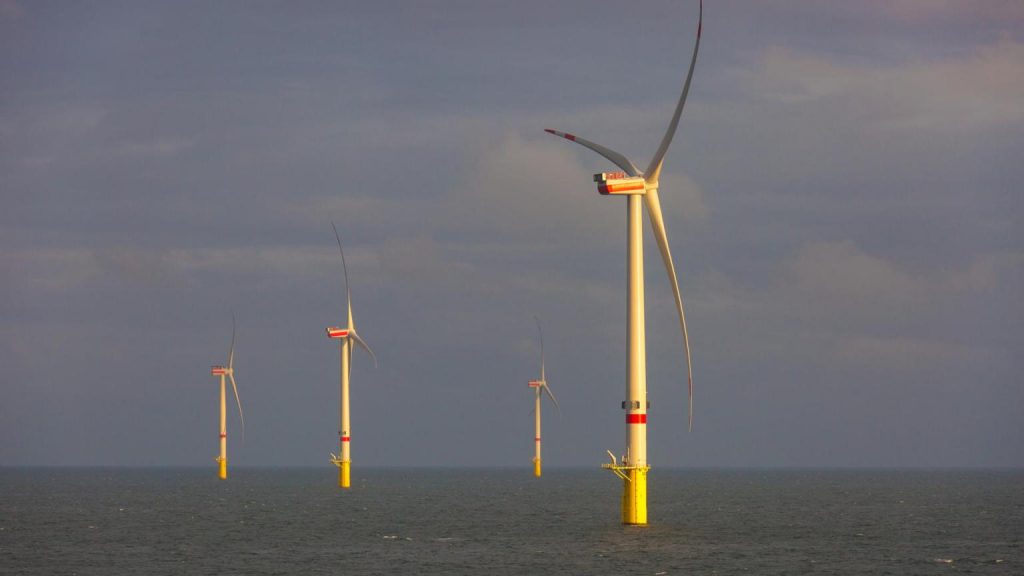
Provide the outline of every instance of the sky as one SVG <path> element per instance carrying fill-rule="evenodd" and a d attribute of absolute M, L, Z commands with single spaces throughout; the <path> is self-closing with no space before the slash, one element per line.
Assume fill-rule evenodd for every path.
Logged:
<path fill-rule="evenodd" d="M 331 221 L 345 244 L 356 324 L 380 363 L 357 351 L 351 373 L 353 466 L 533 466 L 532 379 L 540 373 L 535 314 L 543 321 L 548 380 L 563 413 L 544 407 L 544 466 L 596 466 L 624 450 L 625 338 L 625 200 L 598 195 L 591 174 L 613 168 L 604 158 L 542 130 L 565 130 L 611 147 L 645 166 L 662 136 L 682 86 L 697 27 L 697 1 L 609 1 L 239 2 L 0 2 L 0 465 L 215 466 L 218 386 L 208 367 L 227 361 L 232 313 L 238 318 L 235 369 L 246 420 L 244 441 L 236 414 L 228 410 L 231 466 L 325 466 L 337 448 L 338 350 L 323 329 L 344 321 L 344 283 Z M 650 461 L 658 467 L 1024 467 L 1024 243 L 1021 194 L 1024 177 L 1024 4 L 1014 0 L 912 0 L 848 2 L 706 0 L 699 61 L 677 135 L 666 157 L 659 193 L 686 309 L 693 358 L 694 427 L 686 431 L 686 365 L 669 283 L 645 222 Z"/>

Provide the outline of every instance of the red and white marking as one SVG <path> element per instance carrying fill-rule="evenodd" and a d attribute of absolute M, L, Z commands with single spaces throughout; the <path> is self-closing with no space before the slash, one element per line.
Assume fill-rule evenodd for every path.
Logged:
<path fill-rule="evenodd" d="M 542 386 L 543 385 L 543 381 L 537 380 L 532 380 L 528 382 L 528 386 L 532 388 L 538 388 Z"/>
<path fill-rule="evenodd" d="M 326 330 L 328 338 L 337 339 L 346 338 L 349 334 L 349 330 L 341 328 L 335 327 L 328 327 Z"/>
<path fill-rule="evenodd" d="M 647 414 L 631 414 L 626 414 L 626 420 L 627 424 L 647 424 Z"/>
<path fill-rule="evenodd" d="M 571 141 L 576 142 L 576 136 L 571 134 L 551 129 L 545 129 L 545 131 L 554 135 L 559 136 Z"/>
<path fill-rule="evenodd" d="M 217 376 L 221 376 L 226 375 L 226 368 L 222 366 L 212 366 L 211 369 L 211 375 Z"/>
<path fill-rule="evenodd" d="M 622 172 L 612 172 L 610 173 L 600 173 L 594 175 L 594 181 L 598 183 L 598 189 L 600 194 L 605 195 L 617 195 L 644 194 L 646 191 L 646 185 L 643 177 L 628 177 Z"/>

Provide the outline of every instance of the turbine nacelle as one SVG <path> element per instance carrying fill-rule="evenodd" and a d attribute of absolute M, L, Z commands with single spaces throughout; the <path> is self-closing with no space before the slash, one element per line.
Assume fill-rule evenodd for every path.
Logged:
<path fill-rule="evenodd" d="M 327 327 L 326 331 L 328 338 L 335 339 L 340 339 L 347 338 L 350 334 L 350 330 L 346 328 L 332 327 Z"/>
<path fill-rule="evenodd" d="M 211 375 L 216 376 L 223 376 L 228 374 L 228 369 L 223 366 L 216 365 L 211 367 Z"/>
<path fill-rule="evenodd" d="M 630 176 L 623 172 L 603 172 L 594 175 L 593 179 L 598 185 L 598 190 L 601 195 L 643 195 L 647 193 L 648 185 L 643 176 Z M 656 188 L 656 184 L 652 187 Z"/>
<path fill-rule="evenodd" d="M 546 383 L 542 380 L 532 380 L 528 382 L 528 387 L 533 388 L 540 388 L 546 385 Z"/>

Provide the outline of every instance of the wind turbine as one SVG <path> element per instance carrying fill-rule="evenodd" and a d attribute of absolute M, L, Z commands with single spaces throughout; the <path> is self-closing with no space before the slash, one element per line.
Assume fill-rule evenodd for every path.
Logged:
<path fill-rule="evenodd" d="M 647 169 L 642 172 L 622 154 L 574 135 L 549 129 L 545 131 L 589 148 L 612 162 L 624 172 L 601 173 L 593 176 L 601 195 L 627 195 L 627 268 L 628 272 L 627 289 L 627 400 L 621 404 L 626 411 L 627 451 L 619 465 L 611 451 L 611 463 L 603 465 L 623 480 L 622 518 L 623 524 L 647 524 L 647 477 L 650 467 L 647 460 L 646 432 L 647 414 L 646 365 L 642 218 L 641 197 L 646 206 L 650 221 L 672 288 L 685 346 L 688 376 L 689 411 L 688 426 L 692 430 L 692 372 L 687 330 L 682 300 L 667 239 L 658 192 L 660 176 L 665 154 L 675 133 L 691 83 L 702 33 L 702 5 L 701 1 L 696 39 L 689 68 L 681 94 L 667 130 Z"/>
<path fill-rule="evenodd" d="M 211 375 L 220 377 L 220 435 L 220 455 L 214 459 L 219 464 L 219 478 L 223 480 L 227 479 L 227 444 L 226 421 L 226 377 L 230 379 L 239 411 L 243 437 L 244 439 L 244 418 L 236 384 L 233 374 L 233 365 L 235 334 L 235 321 L 234 314 L 232 314 L 232 337 L 227 366 L 217 365 L 211 367 Z"/>
<path fill-rule="evenodd" d="M 326 328 L 328 338 L 339 340 L 341 361 L 340 370 L 341 391 L 340 410 L 340 428 L 339 433 L 340 455 L 331 454 L 331 461 L 339 468 L 338 481 L 339 488 L 350 488 L 350 470 L 351 466 L 350 445 L 350 410 L 349 393 L 350 371 L 353 342 L 363 348 L 373 359 L 376 367 L 377 361 L 376 356 L 356 331 L 352 313 L 351 297 L 343 248 L 336 227 L 332 222 L 342 261 L 345 280 L 347 311 L 347 326 L 343 328 L 333 326 Z"/>
<path fill-rule="evenodd" d="M 560 413 L 560 408 L 546 381 L 545 370 L 543 339 L 539 318 L 535 316 L 540 340 L 541 355 L 540 374 L 539 380 L 532 380 L 528 382 L 528 386 L 535 389 L 535 404 L 534 408 L 535 422 L 535 456 L 533 459 L 535 477 L 541 477 L 541 390 L 546 392 Z"/>

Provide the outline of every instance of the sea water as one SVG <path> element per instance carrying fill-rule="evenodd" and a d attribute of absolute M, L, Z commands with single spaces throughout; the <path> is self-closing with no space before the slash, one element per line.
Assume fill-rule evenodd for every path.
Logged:
<path fill-rule="evenodd" d="M 218 481 L 214 468 L 104 469 L 64 468 L 0 468 L 0 574 L 443 574 L 447 575 L 514 574 L 1024 574 L 1024 471 L 863 470 L 652 470 L 649 482 L 649 526 L 622 526 L 619 520 L 620 481 L 604 470 L 546 467 L 542 478 L 533 478 L 531 467 L 499 469 L 354 469 L 352 490 L 337 489 L 334 467 L 311 469 L 266 469 L 233 467 L 228 481 Z"/>

